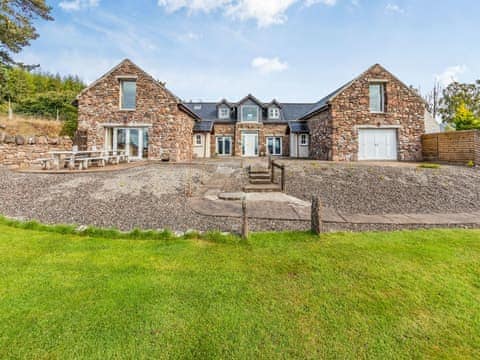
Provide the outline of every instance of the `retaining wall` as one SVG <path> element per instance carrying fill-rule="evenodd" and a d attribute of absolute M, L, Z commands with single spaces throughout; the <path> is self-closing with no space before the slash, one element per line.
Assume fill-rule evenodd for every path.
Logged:
<path fill-rule="evenodd" d="M 59 137 L 51 138 L 44 136 L 34 136 L 26 137 L 19 135 L 16 136 L 8 135 L 0 131 L 0 164 L 12 168 L 23 168 L 30 167 L 35 160 L 42 158 L 50 157 L 49 152 L 53 151 L 72 150 L 72 140 L 68 137 Z"/>

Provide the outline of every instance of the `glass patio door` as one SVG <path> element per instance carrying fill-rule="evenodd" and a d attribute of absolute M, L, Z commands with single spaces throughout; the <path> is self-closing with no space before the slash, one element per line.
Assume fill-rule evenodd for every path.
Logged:
<path fill-rule="evenodd" d="M 117 151 L 124 151 L 128 155 L 131 160 L 138 160 L 148 157 L 148 129 L 144 128 L 113 128 L 113 143 L 112 150 Z"/>

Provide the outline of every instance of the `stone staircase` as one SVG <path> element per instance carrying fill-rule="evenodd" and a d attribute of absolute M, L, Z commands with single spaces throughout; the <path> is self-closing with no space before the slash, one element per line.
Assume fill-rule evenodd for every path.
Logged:
<path fill-rule="evenodd" d="M 281 186 L 272 182 L 271 179 L 271 173 L 269 169 L 265 167 L 260 167 L 250 167 L 248 171 L 249 179 L 249 184 L 244 187 L 244 192 L 281 192 Z"/>

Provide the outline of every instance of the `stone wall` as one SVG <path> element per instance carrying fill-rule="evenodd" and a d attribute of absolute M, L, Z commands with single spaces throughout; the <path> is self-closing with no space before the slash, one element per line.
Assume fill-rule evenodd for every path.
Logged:
<path fill-rule="evenodd" d="M 258 132 L 259 155 L 265 154 L 267 153 L 266 140 L 267 137 L 272 136 L 282 137 L 282 156 L 289 156 L 289 137 L 287 133 L 288 125 L 284 124 L 249 123 L 245 122 L 237 122 L 234 124 L 214 124 L 214 131 L 211 138 L 211 153 L 212 155 L 216 153 L 216 136 L 231 136 L 233 144 L 233 156 L 242 156 L 242 131 L 254 131 Z"/>
<path fill-rule="evenodd" d="M 13 168 L 26 168 L 31 166 L 35 160 L 42 158 L 47 158 L 52 156 L 48 153 L 52 151 L 72 150 L 72 142 L 70 138 L 66 137 L 61 137 L 51 138 L 44 136 L 30 136 L 26 137 L 18 135 L 16 136 L 7 135 L 1 132 L 0 133 L 0 165 L 4 165 Z"/>
<path fill-rule="evenodd" d="M 415 161 L 422 159 L 422 145 L 421 138 L 425 131 L 424 117 L 425 113 L 425 103 L 415 92 L 396 78 L 389 72 L 379 65 L 375 65 L 357 79 L 331 101 L 330 110 L 333 123 L 332 130 L 332 160 L 358 160 L 358 126 L 364 126 L 368 125 L 374 127 L 398 125 L 398 160 Z M 384 82 L 386 91 L 386 108 L 384 113 L 370 113 L 369 98 L 369 85 L 373 82 Z"/>
<path fill-rule="evenodd" d="M 423 159 L 429 161 L 441 161 L 468 164 L 472 160 L 476 166 L 480 165 L 480 130 L 471 130 L 469 131 L 455 131 L 422 135 L 423 151 Z"/>
<path fill-rule="evenodd" d="M 105 131 L 104 124 L 114 124 L 119 126 L 132 127 L 148 126 L 149 144 L 148 152 L 150 159 L 168 158 L 172 161 L 190 161 L 193 156 L 193 146 L 192 139 L 194 119 L 179 108 L 179 100 L 161 84 L 130 61 L 125 59 L 124 61 L 80 94 L 78 98 L 79 120 L 79 127 L 88 131 L 88 147 L 104 148 Z M 125 78 L 135 79 L 137 84 L 136 89 L 136 105 L 135 110 L 120 110 L 120 80 Z"/>
<path fill-rule="evenodd" d="M 331 112 L 327 108 L 327 110 L 319 113 L 308 119 L 308 124 L 310 131 L 309 154 L 310 158 L 318 160 L 332 160 L 332 131 L 333 133 Z"/>

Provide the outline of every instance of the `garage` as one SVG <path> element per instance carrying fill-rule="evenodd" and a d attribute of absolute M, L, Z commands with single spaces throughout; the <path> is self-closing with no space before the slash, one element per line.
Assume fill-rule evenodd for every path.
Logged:
<path fill-rule="evenodd" d="M 366 129 L 359 129 L 359 160 L 397 160 L 397 129 L 387 129 L 370 128 Z"/>

